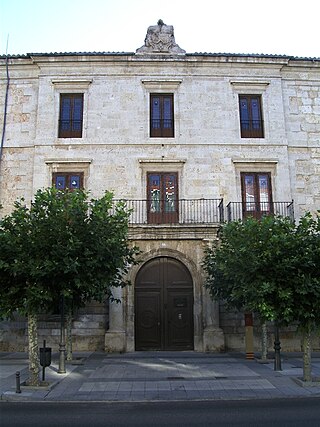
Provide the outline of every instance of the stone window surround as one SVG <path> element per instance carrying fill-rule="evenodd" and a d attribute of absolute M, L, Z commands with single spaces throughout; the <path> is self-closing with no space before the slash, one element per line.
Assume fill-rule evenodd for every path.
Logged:
<path fill-rule="evenodd" d="M 78 139 L 82 140 L 86 138 L 88 122 L 88 95 L 89 87 L 92 82 L 92 79 L 85 80 L 85 79 L 60 80 L 51 80 L 54 90 L 55 129 L 54 131 L 57 139 L 62 142 L 70 143 L 70 139 Z M 63 94 L 78 94 L 76 93 L 83 94 L 83 121 L 82 138 L 59 138 L 59 127 L 60 105 L 60 95 Z"/>
<path fill-rule="evenodd" d="M 146 101 L 144 105 L 145 112 L 144 115 L 146 134 L 146 139 L 152 139 L 152 142 L 159 140 L 162 144 L 164 139 L 168 139 L 170 141 L 175 141 L 178 135 L 180 135 L 179 107 L 178 90 L 182 82 L 182 79 L 169 79 L 141 79 L 141 83 L 144 89 Z M 173 93 L 174 112 L 173 116 L 175 133 L 174 131 L 174 137 L 167 138 L 161 137 L 158 138 L 154 137 L 150 138 L 149 130 L 150 110 L 150 93 L 160 93 L 158 94 Z"/>
<path fill-rule="evenodd" d="M 141 185 L 142 193 L 141 198 L 145 199 L 147 195 L 147 172 L 178 172 L 178 177 L 179 199 L 183 198 L 183 179 L 182 181 L 184 165 L 187 161 L 184 159 L 139 159 L 139 163 L 141 172 Z"/>
<path fill-rule="evenodd" d="M 234 164 L 235 175 L 236 191 L 237 202 L 242 200 L 241 177 L 241 172 L 264 173 L 270 173 L 271 177 L 271 188 L 273 199 L 276 200 L 276 187 L 275 183 L 277 171 L 278 159 L 232 159 L 232 163 Z"/>
<path fill-rule="evenodd" d="M 68 173 L 73 172 L 77 173 L 82 172 L 83 174 L 83 187 L 84 189 L 88 188 L 88 180 L 90 172 L 90 166 L 93 160 L 89 159 L 46 159 L 45 162 L 48 168 L 48 174 L 47 178 L 48 186 L 51 187 L 52 185 L 52 173 Z"/>

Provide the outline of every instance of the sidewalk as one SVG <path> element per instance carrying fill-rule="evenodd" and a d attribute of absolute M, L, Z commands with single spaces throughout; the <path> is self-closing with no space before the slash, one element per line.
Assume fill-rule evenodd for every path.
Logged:
<path fill-rule="evenodd" d="M 0 394 L 2 400 L 27 401 L 160 401 L 187 400 L 220 400 L 282 398 L 320 396 L 320 383 L 309 386 L 303 386 L 295 380 L 302 377 L 302 353 L 282 354 L 282 371 L 274 372 L 273 360 L 265 365 L 254 360 L 246 360 L 244 354 L 235 353 L 215 354 L 188 352 L 139 352 L 123 354 L 111 354 L 100 352 L 74 353 L 74 364 L 66 364 L 67 374 L 58 374 L 58 354 L 53 354 L 53 362 L 45 371 L 45 379 L 51 386 L 35 389 L 21 387 L 22 393 L 16 393 L 16 372 L 20 371 L 21 383 L 26 380 L 28 373 L 27 353 L 0 353 Z M 320 353 L 313 353 L 312 373 L 314 377 L 320 377 Z"/>

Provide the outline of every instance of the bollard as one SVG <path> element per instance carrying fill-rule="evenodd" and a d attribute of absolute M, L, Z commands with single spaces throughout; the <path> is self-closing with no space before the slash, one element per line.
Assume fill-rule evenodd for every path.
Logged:
<path fill-rule="evenodd" d="M 17 371 L 16 374 L 16 393 L 21 393 L 20 382 L 20 371 Z"/>

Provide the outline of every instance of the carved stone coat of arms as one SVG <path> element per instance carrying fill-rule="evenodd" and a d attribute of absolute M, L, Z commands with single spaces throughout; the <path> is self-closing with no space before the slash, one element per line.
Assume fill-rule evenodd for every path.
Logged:
<path fill-rule="evenodd" d="M 162 20 L 159 20 L 157 25 L 151 26 L 148 27 L 147 33 L 144 46 L 136 50 L 136 53 L 168 53 L 185 54 L 185 51 L 178 46 L 175 42 L 173 26 L 164 24 Z"/>

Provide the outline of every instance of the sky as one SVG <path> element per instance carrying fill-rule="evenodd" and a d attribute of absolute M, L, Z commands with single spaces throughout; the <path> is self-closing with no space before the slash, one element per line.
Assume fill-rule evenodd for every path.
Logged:
<path fill-rule="evenodd" d="M 156 24 L 160 18 L 168 25 L 173 25 L 176 44 L 189 53 L 200 52 L 217 53 L 266 54 L 285 55 L 303 57 L 320 57 L 320 0 L 305 0 L 301 1 L 285 0 L 146 0 L 0 0 L 0 54 L 12 54 L 67 52 L 134 52 L 143 45 L 148 26 Z"/>

